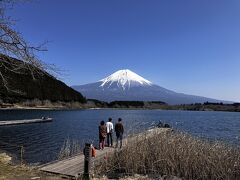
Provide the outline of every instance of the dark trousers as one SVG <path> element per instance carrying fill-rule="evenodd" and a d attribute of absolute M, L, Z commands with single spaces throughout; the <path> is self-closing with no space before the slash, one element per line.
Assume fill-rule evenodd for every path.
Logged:
<path fill-rule="evenodd" d="M 107 133 L 107 143 L 109 147 L 113 145 L 112 133 Z"/>
<path fill-rule="evenodd" d="M 101 137 L 100 139 L 99 137 L 99 149 L 102 150 L 104 149 L 105 145 L 105 138 Z"/>
<path fill-rule="evenodd" d="M 122 144 L 123 134 L 121 133 L 116 133 L 117 140 L 116 145 L 117 148 L 120 140 L 120 148 L 122 148 Z"/>

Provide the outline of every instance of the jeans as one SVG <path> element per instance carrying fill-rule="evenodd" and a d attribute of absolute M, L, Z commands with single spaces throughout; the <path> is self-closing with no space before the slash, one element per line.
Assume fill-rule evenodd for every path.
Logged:
<path fill-rule="evenodd" d="M 113 133 L 107 133 L 107 143 L 109 147 L 113 145 L 112 134 Z"/>
<path fill-rule="evenodd" d="M 117 140 L 116 145 L 117 148 L 120 140 L 120 148 L 122 148 L 122 144 L 123 134 L 121 133 L 116 133 Z"/>

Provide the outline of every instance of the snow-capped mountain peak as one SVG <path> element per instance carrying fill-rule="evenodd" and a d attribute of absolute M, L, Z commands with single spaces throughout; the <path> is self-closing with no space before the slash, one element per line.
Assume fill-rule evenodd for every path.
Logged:
<path fill-rule="evenodd" d="M 152 85 L 152 82 L 151 82 L 147 80 L 135 73 L 127 69 L 123 69 L 125 70 L 119 70 L 107 77 L 101 80 L 100 79 L 101 84 L 100 87 L 104 87 L 105 86 L 110 87 L 113 83 L 117 83 L 117 86 L 122 88 L 124 89 L 129 88 L 132 86 L 139 85 L 143 86 L 147 86 Z"/>
<path fill-rule="evenodd" d="M 198 96 L 189 95 L 175 92 L 154 84 L 133 72 L 127 69 L 123 70 L 120 70 L 101 80 L 96 82 L 78 86 L 73 86 L 74 89 L 80 92 L 89 99 L 94 99 L 102 101 L 110 102 L 115 101 L 160 101 L 165 102 L 169 104 L 190 104 L 194 103 L 215 102 L 225 102 L 214 99 Z"/>

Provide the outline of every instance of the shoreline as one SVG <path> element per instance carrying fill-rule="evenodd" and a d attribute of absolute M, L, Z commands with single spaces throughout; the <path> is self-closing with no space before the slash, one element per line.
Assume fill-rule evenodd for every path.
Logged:
<path fill-rule="evenodd" d="M 11 105 L 4 105 L 5 107 L 0 106 L 0 110 L 66 110 L 70 109 L 68 110 L 75 109 L 87 109 L 84 107 L 77 107 L 73 108 L 75 107 L 61 106 L 24 106 L 13 104 Z"/>
<path fill-rule="evenodd" d="M 84 104 L 79 102 L 53 102 L 45 103 L 41 102 L 41 103 L 36 100 L 39 103 L 12 103 L 14 104 L 6 103 L 0 103 L 0 110 L 100 110 L 104 109 L 113 110 L 163 110 L 172 111 L 170 110 L 177 111 L 195 111 L 200 112 L 204 111 L 209 112 L 240 112 L 240 103 L 238 104 L 210 104 L 212 103 L 204 104 L 193 104 L 173 105 L 157 105 L 157 106 L 153 104 L 151 105 L 148 104 L 139 106 L 138 104 L 134 105 L 133 104 L 131 100 L 127 105 L 125 101 L 118 104 L 105 103 L 105 104 L 90 102 L 90 101 Z"/>
<path fill-rule="evenodd" d="M 1 149 L 0 150 L 0 162 L 7 163 L 9 163 L 14 164 L 13 159 L 13 155 L 12 155 L 8 152 Z"/>
<path fill-rule="evenodd" d="M 8 107 L 4 108 L 0 107 L 0 111 L 9 110 L 150 110 L 175 111 L 183 111 L 200 112 L 225 112 L 240 113 L 239 111 L 234 111 L 216 110 L 201 110 L 183 109 L 174 109 L 168 108 L 170 109 L 162 108 L 134 108 L 128 107 L 130 108 L 122 107 L 124 108 L 117 107 L 119 108 L 107 107 L 98 107 L 100 108 L 94 107 L 65 107 L 61 106 L 51 107 L 41 107 L 43 106 L 37 107 L 38 106 L 34 107 L 16 106 L 14 107 Z"/>
<path fill-rule="evenodd" d="M 189 111 L 205 111 L 209 112 L 213 111 L 220 112 L 240 112 L 240 103 L 227 104 L 217 103 L 208 103 L 183 104 L 177 105 L 159 104 L 158 102 L 138 101 L 120 101 L 106 102 L 94 100 L 89 100 L 85 103 L 70 101 L 72 102 L 60 102 L 62 101 L 51 102 L 47 100 L 43 101 L 37 100 L 39 99 L 34 99 L 34 100 L 23 102 L 8 103 L 4 102 L 0 103 L 0 110 L 87 110 L 97 110 L 101 109 L 122 110 L 166 110 Z"/>

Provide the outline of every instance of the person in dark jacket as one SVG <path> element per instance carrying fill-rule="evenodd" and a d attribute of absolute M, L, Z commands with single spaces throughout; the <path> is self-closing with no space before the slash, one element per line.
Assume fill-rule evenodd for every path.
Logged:
<path fill-rule="evenodd" d="M 122 120 L 123 119 L 119 118 L 117 123 L 115 125 L 115 129 L 117 140 L 116 146 L 117 148 L 120 140 L 120 148 L 122 148 L 122 141 L 123 137 L 124 129 L 122 122 Z"/>
<path fill-rule="evenodd" d="M 105 139 L 107 135 L 107 128 L 104 121 L 102 121 L 100 122 L 99 131 L 99 149 L 102 150 L 104 149 L 105 145 Z"/>

